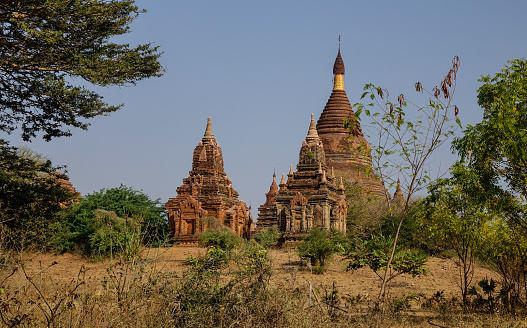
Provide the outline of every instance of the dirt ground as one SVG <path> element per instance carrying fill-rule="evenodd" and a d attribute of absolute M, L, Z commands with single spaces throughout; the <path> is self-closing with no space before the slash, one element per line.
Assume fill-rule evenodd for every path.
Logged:
<path fill-rule="evenodd" d="M 331 263 L 327 272 L 321 275 L 312 274 L 308 268 L 302 265 L 300 260 L 294 249 L 279 249 L 270 251 L 273 262 L 273 276 L 271 281 L 272 285 L 287 284 L 304 289 L 311 283 L 313 288 L 321 290 L 324 286 L 329 287 L 335 282 L 341 296 L 359 296 L 365 298 L 376 298 L 379 290 L 381 280 L 372 270 L 365 268 L 352 272 L 346 272 L 344 266 L 345 262 L 339 258 L 335 258 Z M 36 276 L 40 275 L 43 280 L 52 281 L 59 285 L 65 285 L 77 280 L 80 272 L 84 272 L 86 284 L 85 288 L 96 293 L 103 290 L 102 281 L 108 274 L 107 270 L 115 261 L 92 262 L 78 255 L 70 254 L 55 255 L 51 254 L 25 254 L 23 260 L 28 274 Z M 458 285 L 459 271 L 453 260 L 430 257 L 426 265 L 429 271 L 425 276 L 414 278 L 408 275 L 401 275 L 390 282 L 388 291 L 389 297 L 399 297 L 411 294 L 422 294 L 429 297 L 438 291 L 443 291 L 445 298 L 459 297 L 460 291 Z M 155 248 L 145 249 L 142 258 L 154 265 L 157 270 L 181 273 L 187 268 L 185 259 L 189 256 L 197 256 L 205 253 L 205 249 L 197 247 L 172 247 L 168 248 Z M 493 271 L 477 265 L 475 269 L 473 285 L 486 277 L 495 279 L 499 281 L 498 275 Z"/>

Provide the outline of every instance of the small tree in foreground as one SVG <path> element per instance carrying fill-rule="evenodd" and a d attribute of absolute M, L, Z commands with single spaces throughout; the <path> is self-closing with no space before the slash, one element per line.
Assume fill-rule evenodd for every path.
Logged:
<path fill-rule="evenodd" d="M 297 246 L 297 252 L 300 258 L 306 261 L 313 267 L 314 273 L 321 274 L 326 270 L 326 266 L 333 255 L 344 250 L 345 237 L 340 232 L 336 231 L 328 231 L 316 228 L 311 230 Z"/>
<path fill-rule="evenodd" d="M 395 229 L 391 254 L 388 256 L 387 269 L 380 289 L 379 298 L 384 298 L 391 265 L 395 255 L 400 231 L 408 210 L 408 204 L 416 192 L 427 187 L 432 180 L 427 168 L 433 153 L 440 147 L 453 135 L 455 128 L 454 120 L 460 127 L 460 122 L 457 117 L 458 109 L 452 102 L 455 91 L 457 74 L 460 64 L 459 59 L 456 55 L 452 62 L 452 66 L 448 73 L 438 86 L 429 91 L 424 88 L 420 81 L 415 84 L 416 92 L 425 92 L 429 95 L 426 106 L 419 106 L 411 102 L 402 94 L 398 96 L 396 101 L 392 101 L 387 90 L 372 84 L 366 84 L 361 100 L 367 96 L 373 101 L 367 105 L 355 104 L 356 112 L 355 118 L 359 123 L 363 114 L 370 119 L 370 124 L 361 125 L 371 132 L 370 139 L 377 142 L 371 144 L 371 154 L 374 167 L 374 172 L 384 185 L 394 186 L 401 179 L 400 187 L 405 195 L 405 201 L 402 210 L 395 212 L 387 189 L 384 198 L 389 208 L 388 212 L 394 222 Z M 349 129 L 354 129 L 354 120 L 348 121 Z M 409 103 L 414 108 L 411 112 L 406 109 Z M 371 106 L 377 109 L 370 112 Z"/>
<path fill-rule="evenodd" d="M 454 250 L 457 257 L 456 263 L 459 269 L 459 285 L 464 306 L 468 306 L 468 294 L 474 272 L 475 257 L 477 249 L 481 248 L 482 235 L 485 224 L 493 218 L 492 214 L 487 211 L 484 204 L 477 202 L 474 196 L 483 193 L 483 188 L 477 182 L 474 172 L 469 171 L 463 163 L 457 163 L 451 169 L 452 177 L 448 179 L 440 179 L 433 183 L 429 188 L 430 195 L 422 201 L 420 210 L 417 215 L 420 224 L 429 234 L 431 238 L 437 238 L 444 241 Z"/>
<path fill-rule="evenodd" d="M 346 259 L 350 261 L 347 264 L 347 270 L 352 271 L 365 267 L 371 268 L 381 280 L 387 279 L 387 282 L 402 274 L 409 274 L 415 277 L 426 273 L 428 270 L 425 266 L 428 256 L 422 252 L 416 252 L 412 250 L 404 250 L 397 248 L 391 262 L 389 262 L 392 248 L 394 242 L 393 239 L 380 235 L 382 236 L 373 236 L 369 239 L 364 240 L 357 238 L 353 239 L 349 244 L 345 253 Z"/>

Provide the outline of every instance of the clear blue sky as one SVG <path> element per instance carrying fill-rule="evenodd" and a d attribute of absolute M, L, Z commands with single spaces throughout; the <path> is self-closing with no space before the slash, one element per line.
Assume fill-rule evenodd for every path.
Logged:
<path fill-rule="evenodd" d="M 88 131 L 74 130 L 72 137 L 55 139 L 48 143 L 36 139 L 28 146 L 50 157 L 54 163 L 67 165 L 71 182 L 83 194 L 124 184 L 165 202 L 175 194 L 191 167 L 193 149 L 203 137 L 207 118 L 211 115 L 214 134 L 223 152 L 225 168 L 242 200 L 253 206 L 253 216 L 257 216 L 257 207 L 263 203 L 272 180 L 273 168 L 280 175 L 298 162 L 298 152 L 307 132 L 311 112 L 318 118 L 332 90 L 332 66 L 338 50 L 338 36 L 341 35 L 341 50 L 346 68 L 346 90 L 352 104 L 358 102 L 365 82 L 387 87 L 392 95 L 403 93 L 412 98 L 414 82 L 421 81 L 428 90 L 438 84 L 450 68 L 452 56 L 458 55 L 461 61 L 455 98 L 463 125 L 478 123 L 483 115 L 476 102 L 477 78 L 498 72 L 509 59 L 527 57 L 527 1 L 231 1 L 141 1 L 136 3 L 147 11 L 132 24 L 132 33 L 121 39 L 132 44 L 153 42 L 165 52 L 161 60 L 167 72 L 163 77 L 140 82 L 134 87 L 99 89 L 109 103 L 125 103 L 124 108 L 108 117 L 94 118 Z M 448 144 L 434 164 L 445 169 L 455 161 Z M 15 134 L 8 137 L 14 145 L 23 145 L 20 136 Z"/>

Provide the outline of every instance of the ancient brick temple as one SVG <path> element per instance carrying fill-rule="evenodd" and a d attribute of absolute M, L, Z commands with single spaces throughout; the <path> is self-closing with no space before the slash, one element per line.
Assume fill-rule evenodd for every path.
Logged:
<path fill-rule="evenodd" d="M 346 233 L 347 205 L 344 194 L 344 186 L 341 179 L 337 179 L 332 172 L 328 174 L 328 169 L 323 144 L 317 133 L 314 120 L 314 115 L 312 114 L 308 133 L 302 144 L 299 155 L 299 162 L 295 173 L 291 167 L 286 183 L 284 175 L 280 184 L 280 189 L 274 197 L 276 204 L 276 217 L 275 222 L 283 234 L 285 241 L 293 241 L 300 240 L 311 228 L 334 229 Z M 269 223 L 273 222 L 270 218 Z"/>
<path fill-rule="evenodd" d="M 213 226 L 222 225 L 228 227 L 238 235 L 249 238 L 252 221 L 245 202 L 238 200 L 238 192 L 233 189 L 231 181 L 224 171 L 224 164 L 221 149 L 216 141 L 212 129 L 211 120 L 209 116 L 204 136 L 194 150 L 192 168 L 187 178 L 183 179 L 183 185 L 177 188 L 177 197 L 169 199 L 166 205 L 169 217 L 169 230 L 173 239 L 181 244 L 192 244 L 197 242 L 198 234 Z"/>
<path fill-rule="evenodd" d="M 339 46 L 338 54 L 333 67 L 334 83 L 332 92 L 316 124 L 318 134 L 323 144 L 326 157 L 326 163 L 329 168 L 333 168 L 336 175 L 341 176 L 349 182 L 353 183 L 365 194 L 371 194 L 382 198 L 385 194 L 385 189 L 381 182 L 373 175 L 372 168 L 372 158 L 370 152 L 370 146 L 367 140 L 365 139 L 359 123 L 354 120 L 354 112 L 351 106 L 344 87 L 344 80 L 345 68 L 341 55 Z M 345 126 L 345 122 L 353 122 L 351 131 Z"/>

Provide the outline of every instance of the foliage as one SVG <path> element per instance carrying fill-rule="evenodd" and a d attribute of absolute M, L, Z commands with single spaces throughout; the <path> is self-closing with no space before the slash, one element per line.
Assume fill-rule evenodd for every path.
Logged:
<path fill-rule="evenodd" d="M 409 302 L 413 301 L 418 302 L 421 298 L 422 295 L 419 295 L 411 293 L 411 294 L 403 296 L 399 298 L 392 300 L 389 307 L 391 313 L 396 314 L 411 309 L 411 303 Z"/>
<path fill-rule="evenodd" d="M 345 237 L 338 231 L 331 231 L 329 232 L 322 229 L 316 228 L 310 230 L 308 234 L 304 238 L 297 246 L 297 252 L 300 258 L 306 261 L 308 261 L 313 268 L 315 273 L 323 273 L 326 268 L 327 262 L 331 259 L 333 255 L 343 250 L 344 249 Z"/>
<path fill-rule="evenodd" d="M 10 147 L 7 142 L 0 140 L 0 214 L 1 246 L 11 248 L 22 248 L 26 246 L 39 247 L 45 247 L 50 237 L 48 232 L 50 226 L 60 220 L 61 205 L 70 202 L 76 195 L 61 186 L 58 179 L 66 179 L 65 175 L 55 172 L 61 168 L 52 166 L 51 162 L 40 155 L 26 156 L 28 151 L 21 153 L 14 147 Z"/>
<path fill-rule="evenodd" d="M 132 219 L 126 220 L 117 216 L 115 212 L 97 209 L 94 213 L 94 225 L 95 231 L 90 237 L 90 252 L 94 255 L 101 258 L 108 257 L 112 258 L 117 255 L 123 254 L 125 259 L 131 258 L 138 253 L 140 244 L 140 225 Z"/>
<path fill-rule="evenodd" d="M 478 293 L 477 288 L 473 285 L 469 291 L 469 294 L 475 296 L 476 298 L 472 304 L 475 310 L 483 310 L 486 312 L 494 312 L 496 309 L 497 301 L 493 295 L 495 291 L 497 285 L 495 280 L 491 278 L 489 281 L 487 277 L 478 282 L 478 286 L 482 288 L 483 294 Z M 484 296 L 487 296 L 486 300 Z"/>
<path fill-rule="evenodd" d="M 495 195 L 507 202 L 511 194 L 519 195 L 525 201 L 527 194 L 527 132 L 525 128 L 527 122 L 527 68 L 527 60 L 510 60 L 508 65 L 493 77 L 484 75 L 479 81 L 484 83 L 478 90 L 478 103 L 484 110 L 483 121 L 474 126 L 468 125 L 464 132 L 464 136 L 454 140 L 453 147 L 476 173 L 487 195 Z M 505 206 L 499 202 L 495 204 L 499 209 Z M 520 220 L 524 218 L 520 216 Z"/>
<path fill-rule="evenodd" d="M 488 212 L 487 207 L 479 201 L 478 196 L 472 197 L 484 192 L 473 171 L 469 170 L 464 164 L 457 162 L 451 169 L 452 178 L 444 179 L 439 179 L 429 187 L 430 195 L 423 200 L 418 216 L 421 227 L 427 230 L 431 238 L 436 238 L 446 241 L 457 257 L 459 270 L 459 286 L 461 290 L 463 304 L 468 306 L 468 290 L 472 282 L 474 266 L 474 257 L 476 250 L 480 248 L 483 228 L 486 223 L 493 219 L 493 214 Z"/>
<path fill-rule="evenodd" d="M 424 189 L 431 181 L 431 177 L 425 167 L 434 151 L 440 147 L 453 135 L 455 128 L 454 120 L 460 127 L 460 120 L 456 117 L 452 117 L 452 107 L 456 107 L 454 113 L 457 117 L 457 107 L 451 104 L 455 92 L 457 72 L 459 68 L 459 59 L 455 56 L 451 69 L 441 84 L 441 88 L 435 87 L 432 92 L 425 90 L 419 81 L 415 86 L 417 92 L 427 92 L 430 96 L 425 106 L 419 106 L 414 104 L 403 95 L 399 95 L 396 101 L 391 101 L 388 90 L 372 84 L 366 84 L 361 99 L 368 97 L 374 102 L 365 105 L 359 103 L 355 105 L 356 110 L 355 119 L 361 123 L 361 116 L 365 116 L 371 120 L 367 124 L 361 124 L 375 134 L 373 140 L 379 140 L 371 145 L 371 153 L 375 174 L 384 183 L 394 187 L 399 178 L 404 179 L 400 186 L 408 201 L 415 192 Z M 408 104 L 413 105 L 412 115 L 407 108 Z M 349 121 L 348 126 L 353 129 L 354 121 Z M 368 108 L 377 108 L 372 111 Z"/>
<path fill-rule="evenodd" d="M 508 310 L 514 312 L 518 305 L 523 305 L 527 303 L 525 285 L 526 281 L 527 249 L 524 236 L 527 225 L 525 218 L 527 190 L 527 133 L 525 129 L 527 121 L 527 61 L 523 59 L 510 60 L 501 71 L 493 76 L 481 76 L 482 85 L 478 90 L 478 103 L 483 109 L 483 121 L 473 126 L 468 125 L 462 137 L 454 140 L 452 148 L 467 162 L 467 166 L 474 176 L 474 184 L 481 188 L 470 195 L 488 213 L 494 213 L 495 218 L 485 225 L 479 255 L 495 265 L 502 278 L 502 292 L 505 296 L 504 301 Z"/>
<path fill-rule="evenodd" d="M 346 229 L 347 235 L 355 236 L 365 238 L 379 229 L 382 225 L 383 221 L 389 214 L 389 207 L 385 199 L 381 199 L 373 196 L 368 197 L 364 197 L 360 182 L 353 181 L 353 178 L 343 179 L 345 190 L 346 201 L 348 202 L 347 225 Z"/>
<path fill-rule="evenodd" d="M 388 262 L 390 258 L 391 250 L 393 243 L 393 238 L 389 238 L 384 236 L 373 236 L 365 240 L 358 238 L 351 240 L 345 253 L 346 259 L 350 261 L 347 264 L 347 270 L 354 271 L 363 267 L 370 267 L 380 279 L 384 279 L 384 275 L 381 275 L 381 271 L 389 271 L 387 282 L 402 274 L 410 274 L 415 277 L 425 274 L 428 270 L 425 265 L 428 258 L 426 254 L 422 252 L 417 252 L 410 250 L 401 250 L 399 245 L 388 270 Z"/>
<path fill-rule="evenodd" d="M 419 81 L 414 85 L 417 92 L 426 92 L 429 96 L 424 106 L 418 106 L 406 99 L 404 95 L 400 94 L 395 101 L 391 101 L 388 90 L 372 84 L 366 84 L 361 99 L 368 97 L 373 101 L 367 105 L 355 104 L 356 111 L 355 120 L 345 122 L 353 132 L 355 121 L 360 123 L 362 113 L 371 120 L 370 124 L 362 126 L 374 131 L 376 143 L 371 145 L 371 154 L 375 176 L 386 186 L 394 187 L 397 182 L 405 195 L 405 202 L 402 210 L 394 211 L 393 203 L 387 189 L 384 198 L 389 208 L 388 214 L 395 217 L 399 220 L 393 241 L 392 250 L 387 264 L 389 268 L 394 257 L 401 228 L 407 212 L 409 202 L 415 192 L 427 187 L 432 179 L 426 168 L 431 159 L 432 154 L 448 140 L 453 135 L 455 128 L 454 120 L 459 127 L 461 124 L 457 117 L 458 109 L 452 102 L 456 87 L 457 74 L 460 64 L 459 59 L 456 55 L 452 61 L 452 67 L 444 78 L 439 87 L 434 87 L 431 92 L 425 89 Z M 379 298 L 385 297 L 385 289 L 389 270 L 386 270 L 380 290 Z M 412 116 L 406 108 L 409 103 L 413 105 Z M 369 109 L 376 108 L 375 112 Z M 398 182 L 401 177 L 402 183 Z"/>
<path fill-rule="evenodd" d="M 168 231 L 165 207 L 157 200 L 153 201 L 143 192 L 122 185 L 117 188 L 106 189 L 83 196 L 79 203 L 71 205 L 61 226 L 56 229 L 56 236 L 55 243 L 58 250 L 69 250 L 73 244 L 85 253 L 90 254 L 94 251 L 92 241 L 96 232 L 101 226 L 96 217 L 97 210 L 114 212 L 116 216 L 127 223 L 133 231 L 137 230 L 141 232 L 140 240 L 147 245 L 160 245 L 166 241 Z M 111 240 L 118 238 L 112 234 L 130 230 L 122 227 L 116 228 L 112 225 L 112 232 L 103 229 L 97 234 L 105 234 Z M 141 226 L 136 228 L 137 224 Z"/>
<path fill-rule="evenodd" d="M 508 311 L 513 312 L 527 304 L 527 241 L 524 227 L 517 224 L 515 220 L 511 219 L 507 220 L 506 218 L 498 218 L 487 223 L 483 229 L 481 246 L 478 251 L 478 255 L 484 260 L 494 265 L 501 277 L 501 292 L 502 302 Z"/>
<path fill-rule="evenodd" d="M 420 228 L 418 224 L 416 215 L 419 208 L 420 200 L 410 201 L 407 211 L 403 218 L 405 224 L 401 226 L 399 237 L 399 242 L 402 248 L 411 247 L 416 249 L 420 249 L 430 254 L 437 250 L 435 245 L 428 239 L 426 234 Z M 402 214 L 396 216 L 387 214 L 382 219 L 380 226 L 380 234 L 388 236 L 395 235 L 398 227 L 399 220 Z"/>
<path fill-rule="evenodd" d="M 246 243 L 237 255 L 232 258 L 236 267 L 233 273 L 226 276 L 221 275 L 231 262 L 227 258 L 227 251 L 213 246 L 209 247 L 206 256 L 190 259 L 191 266 L 180 280 L 171 299 L 176 326 L 186 327 L 221 326 L 236 326 L 248 320 L 259 313 L 273 313 L 260 318 L 271 326 L 275 326 L 281 319 L 284 308 L 273 306 L 270 301 L 270 294 L 266 291 L 271 275 L 271 261 L 268 255 L 268 251 L 256 244 Z"/>
<path fill-rule="evenodd" d="M 35 137 L 37 132 L 42 131 L 44 140 L 70 135 L 69 127 L 88 128 L 87 119 L 112 112 L 123 105 L 111 106 L 102 101 L 102 96 L 85 87 L 86 83 L 101 86 L 134 84 L 138 81 L 153 76 L 161 76 L 163 69 L 158 61 L 160 56 L 158 49 L 150 44 L 142 44 L 132 47 L 127 44 L 114 43 L 115 37 L 131 32 L 129 26 L 141 12 L 132 0 L 104 1 L 100 0 L 47 1 L 42 0 L 24 0 L 20 1 L 4 1 L 0 3 L 0 29 L 2 33 L 0 50 L 0 130 L 9 133 L 17 128 L 21 129 L 23 139 L 27 141 Z M 80 78 L 84 80 L 74 86 L 73 81 Z"/>
<path fill-rule="evenodd" d="M 218 229 L 209 229 L 203 232 L 199 236 L 199 242 L 201 246 L 208 247 L 212 247 L 228 252 L 232 251 L 235 247 L 241 244 L 242 238 L 237 235 L 230 229 L 226 227 L 222 227 Z"/>
<path fill-rule="evenodd" d="M 274 227 L 269 227 L 265 228 L 253 235 L 251 239 L 256 241 L 259 244 L 265 249 L 269 249 L 270 248 L 277 242 L 277 238 L 279 237 L 280 233 L 275 225 Z"/>

